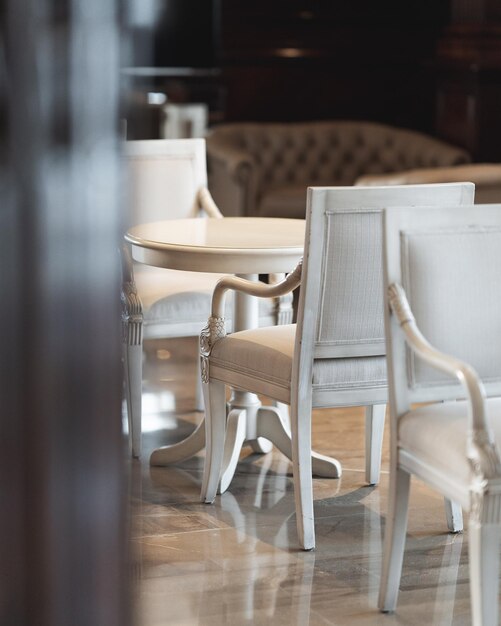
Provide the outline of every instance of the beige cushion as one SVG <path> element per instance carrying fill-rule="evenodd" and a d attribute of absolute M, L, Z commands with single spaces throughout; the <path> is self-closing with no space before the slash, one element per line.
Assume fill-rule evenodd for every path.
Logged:
<path fill-rule="evenodd" d="M 255 329 L 234 333 L 216 342 L 211 353 L 210 374 L 212 378 L 285 402 L 290 402 L 291 377 L 296 325 L 288 325 Z M 386 386 L 386 365 L 384 356 L 355 358 L 323 359 L 315 362 L 313 373 L 313 387 L 317 389 L 358 388 L 380 386 Z"/>
<path fill-rule="evenodd" d="M 364 175 L 357 179 L 356 185 L 365 186 L 421 184 L 432 183 L 463 182 L 473 182 L 475 186 L 475 200 L 476 204 L 501 202 L 501 164 L 481 163 L 459 165 L 447 167 L 422 168 L 384 174 L 374 174 Z"/>
<path fill-rule="evenodd" d="M 174 324 L 194 322 L 199 322 L 202 328 L 210 314 L 212 294 L 217 281 L 225 275 L 221 274 L 183 271 L 164 269 L 142 265 L 135 267 L 134 275 L 139 295 L 143 304 L 144 321 L 145 327 L 157 324 Z M 260 317 L 272 316 L 275 305 L 273 299 L 261 298 L 259 302 L 259 311 Z M 230 291 L 226 298 L 226 318 L 231 321 L 233 297 Z"/>
<path fill-rule="evenodd" d="M 399 446 L 421 458 L 434 467 L 448 473 L 453 472 L 453 477 L 459 482 L 465 484 L 470 480 L 471 470 L 466 455 L 467 425 L 467 405 L 466 401 L 426 405 L 415 409 L 400 418 L 398 424 L 398 436 Z M 488 420 L 493 432 L 496 442 L 501 446 L 501 399 L 493 398 L 486 401 Z"/>

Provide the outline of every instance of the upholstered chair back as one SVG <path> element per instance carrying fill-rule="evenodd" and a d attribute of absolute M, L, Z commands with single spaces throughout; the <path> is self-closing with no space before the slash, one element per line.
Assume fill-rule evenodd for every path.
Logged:
<path fill-rule="evenodd" d="M 390 206 L 413 206 L 419 204 L 441 205 L 473 203 L 474 185 L 470 183 L 389 187 L 372 187 L 308 188 L 307 203 L 307 222 L 303 274 L 299 305 L 297 338 L 301 338 L 301 344 L 296 347 L 300 355 L 299 369 L 306 368 L 311 355 L 317 360 L 337 358 L 381 356 L 385 354 L 382 257 L 382 210 Z M 354 367 L 364 367 L 364 359 L 345 359 Z"/>
<path fill-rule="evenodd" d="M 393 211 L 389 209 L 385 216 L 386 248 L 386 287 L 395 282 L 402 286 L 420 331 L 435 348 L 470 364 L 484 382 L 488 395 L 501 396 L 501 203 L 460 207 Z M 448 375 L 431 368 L 413 354 L 404 344 L 404 337 L 392 315 L 388 322 L 391 333 L 391 351 L 396 388 L 405 395 L 405 404 L 436 399 L 464 397 L 464 389 Z"/>
<path fill-rule="evenodd" d="M 129 141 L 125 143 L 124 154 L 126 161 L 126 182 L 130 200 L 128 225 L 178 218 L 195 217 L 198 213 L 197 192 L 202 187 L 207 187 L 205 138 L 196 139 L 164 140 L 145 140 Z"/>

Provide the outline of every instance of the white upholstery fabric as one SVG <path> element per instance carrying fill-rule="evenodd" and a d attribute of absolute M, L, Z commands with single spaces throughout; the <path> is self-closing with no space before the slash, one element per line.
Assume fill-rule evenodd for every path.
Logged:
<path fill-rule="evenodd" d="M 432 345 L 444 352 L 457 357 L 473 366 L 484 381 L 501 380 L 501 274 L 498 261 L 501 247 L 501 231 L 494 229 L 476 229 L 471 227 L 463 229 L 409 232 L 402 238 L 403 266 L 408 269 L 403 276 L 403 286 L 420 330 Z M 410 379 L 413 387 L 448 381 L 447 376 L 423 364 L 421 359 L 409 355 Z M 478 276 L 479 280 L 465 280 L 469 276 Z M 486 342 L 485 331 L 488 327 L 490 333 Z"/>
<path fill-rule="evenodd" d="M 223 274 L 191 272 L 150 267 L 141 265 L 135 267 L 135 280 L 143 305 L 145 333 L 149 332 L 147 328 L 157 324 L 175 324 L 183 322 L 200 322 L 200 330 L 204 326 L 210 313 L 212 293 L 217 281 L 224 276 Z M 259 299 L 259 310 L 260 318 L 273 315 L 275 302 L 271 299 Z M 231 322 L 233 302 L 232 293 L 228 293 L 226 300 L 226 318 Z"/>
<path fill-rule="evenodd" d="M 170 321 L 178 322 L 182 319 L 189 320 L 204 320 L 210 312 L 210 303 L 211 295 L 216 283 L 224 275 L 207 273 L 187 272 L 157 268 L 147 266 L 135 267 L 136 284 L 142 299 L 145 324 L 159 321 L 163 322 Z"/>
<path fill-rule="evenodd" d="M 381 354 L 385 353 L 382 287 L 382 263 L 381 259 L 382 239 L 382 229 L 381 210 L 339 210 L 327 215 L 327 225 L 325 259 L 326 268 L 334 268 L 334 271 L 325 271 L 323 278 L 323 285 L 324 290 L 318 322 L 317 343 L 332 345 L 359 344 L 381 342 Z"/>
<path fill-rule="evenodd" d="M 466 456 L 467 419 L 467 405 L 465 401 L 425 405 L 419 407 L 402 416 L 398 421 L 398 438 L 399 446 L 427 462 L 434 467 L 454 476 L 457 481 L 467 485 L 471 479 L 471 468 Z M 501 446 L 501 398 L 493 398 L 486 401 L 487 416 L 496 442 Z"/>
<path fill-rule="evenodd" d="M 216 342 L 211 353 L 210 373 L 211 377 L 235 386 L 242 386 L 246 389 L 285 402 L 290 402 L 291 377 L 296 325 L 288 325 L 247 330 L 232 334 Z M 362 357 L 356 358 L 322 359 L 314 361 L 313 378 L 313 389 L 359 388 L 379 386 L 386 387 L 386 365 L 384 357 Z"/>

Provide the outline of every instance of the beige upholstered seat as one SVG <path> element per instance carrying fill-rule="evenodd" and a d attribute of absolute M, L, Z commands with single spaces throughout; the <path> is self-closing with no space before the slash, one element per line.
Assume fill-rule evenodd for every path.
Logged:
<path fill-rule="evenodd" d="M 461 485 L 469 484 L 474 478 L 471 464 L 466 456 L 465 452 L 467 445 L 468 421 L 467 417 L 468 407 L 466 402 L 461 401 L 421 406 L 403 415 L 398 422 L 398 447 L 409 451 L 409 453 L 422 459 L 424 463 L 429 464 L 445 474 L 450 474 L 451 468 L 455 468 L 449 479 L 457 482 Z M 501 398 L 490 398 L 486 401 L 487 421 L 496 441 L 501 441 Z"/>
<path fill-rule="evenodd" d="M 223 370 L 226 383 L 236 387 L 243 387 L 250 391 L 274 398 L 287 404 L 290 400 L 292 371 L 296 328 L 295 324 L 274 328 L 270 327 L 244 331 L 231 334 L 216 343 L 211 354 L 211 374 L 215 379 Z M 312 385 L 315 390 L 351 389 L 374 387 L 386 388 L 386 365 L 384 356 L 371 357 L 322 359 L 314 363 L 312 374 Z"/>
<path fill-rule="evenodd" d="M 141 383 L 142 377 L 143 339 L 188 336 L 198 336 L 210 310 L 211 294 L 221 274 L 189 272 L 152 267 L 132 263 L 128 248 L 124 248 L 122 301 L 123 305 L 126 397 L 133 456 L 139 456 L 141 448 Z M 166 219 L 201 216 L 199 217 L 223 218 L 207 189 L 205 139 L 129 141 L 125 143 L 125 158 L 130 214 L 126 222 L 130 225 Z M 260 324 L 272 325 L 277 322 L 277 302 L 271 299 L 260 301 Z M 226 313 L 229 329 L 232 323 L 232 302 L 229 300 Z"/>
<path fill-rule="evenodd" d="M 199 272 L 188 272 L 151 267 L 138 264 L 135 268 L 135 281 L 143 307 L 143 331 L 146 338 L 154 338 L 199 335 L 201 320 L 205 320 L 210 307 L 213 289 L 223 274 Z M 277 318 L 277 304 L 272 300 L 259 300 L 260 325 L 273 325 Z M 228 298 L 226 316 L 228 328 L 233 328 L 232 317 L 233 305 L 232 300 Z M 168 325 L 169 331 L 165 330 Z"/>
<path fill-rule="evenodd" d="M 418 168 L 387 174 L 366 174 L 357 179 L 355 185 L 368 186 L 418 184 L 422 184 L 469 181 L 475 184 L 475 202 L 479 204 L 501 202 L 501 164 L 493 163 L 472 163 L 474 164 L 459 165 L 448 167 Z"/>
<path fill-rule="evenodd" d="M 279 286 L 269 287 L 228 277 L 219 282 L 214 293 L 211 319 L 201 335 L 203 384 L 206 412 L 207 444 L 202 499 L 210 503 L 214 500 L 220 479 L 226 427 L 225 385 L 262 394 L 291 406 L 293 469 L 296 499 L 296 513 L 300 543 L 306 550 L 314 547 L 311 447 L 311 412 L 313 407 L 366 406 L 366 480 L 373 485 L 378 482 L 387 390 L 383 314 L 381 219 L 383 207 L 409 205 L 425 202 L 438 206 L 473 201 L 473 184 L 456 184 L 369 188 L 353 187 L 309 188 L 304 265 L 298 268 Z M 263 296 L 288 292 L 301 282 L 297 325 L 251 330 L 226 335 L 224 328 L 224 295 L 228 288 Z"/>
<path fill-rule="evenodd" d="M 388 508 L 379 605 L 382 611 L 393 611 L 396 606 L 405 542 L 410 478 L 413 474 L 446 497 L 459 503 L 469 514 L 468 531 L 472 622 L 475 626 L 498 625 L 499 555 L 501 528 L 501 338 L 500 308 L 501 304 L 501 203 L 470 206 L 451 205 L 447 208 L 416 207 L 397 211 L 390 208 L 385 211 L 385 288 L 388 304 L 385 308 L 391 421 L 390 495 Z"/>
<path fill-rule="evenodd" d="M 414 131 L 366 121 L 330 120 L 298 123 L 226 123 L 212 128 L 207 137 L 209 186 L 216 201 L 225 215 L 252 215 L 297 218 L 305 218 L 306 188 L 310 186 L 350 186 L 363 175 L 388 173 L 415 168 L 433 168 L 468 163 L 471 159 L 466 151 L 430 136 Z"/>

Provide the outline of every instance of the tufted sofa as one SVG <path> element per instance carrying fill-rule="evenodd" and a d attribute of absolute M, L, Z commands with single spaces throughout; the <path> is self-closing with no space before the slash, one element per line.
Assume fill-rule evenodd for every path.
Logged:
<path fill-rule="evenodd" d="M 429 168 L 469 163 L 469 154 L 464 150 L 418 132 L 370 122 L 336 120 L 298 123 L 229 123 L 213 127 L 206 138 L 210 190 L 224 215 L 249 215 L 302 218 L 305 214 L 307 186 L 351 185 L 363 175 L 388 173 L 417 168 Z"/>

